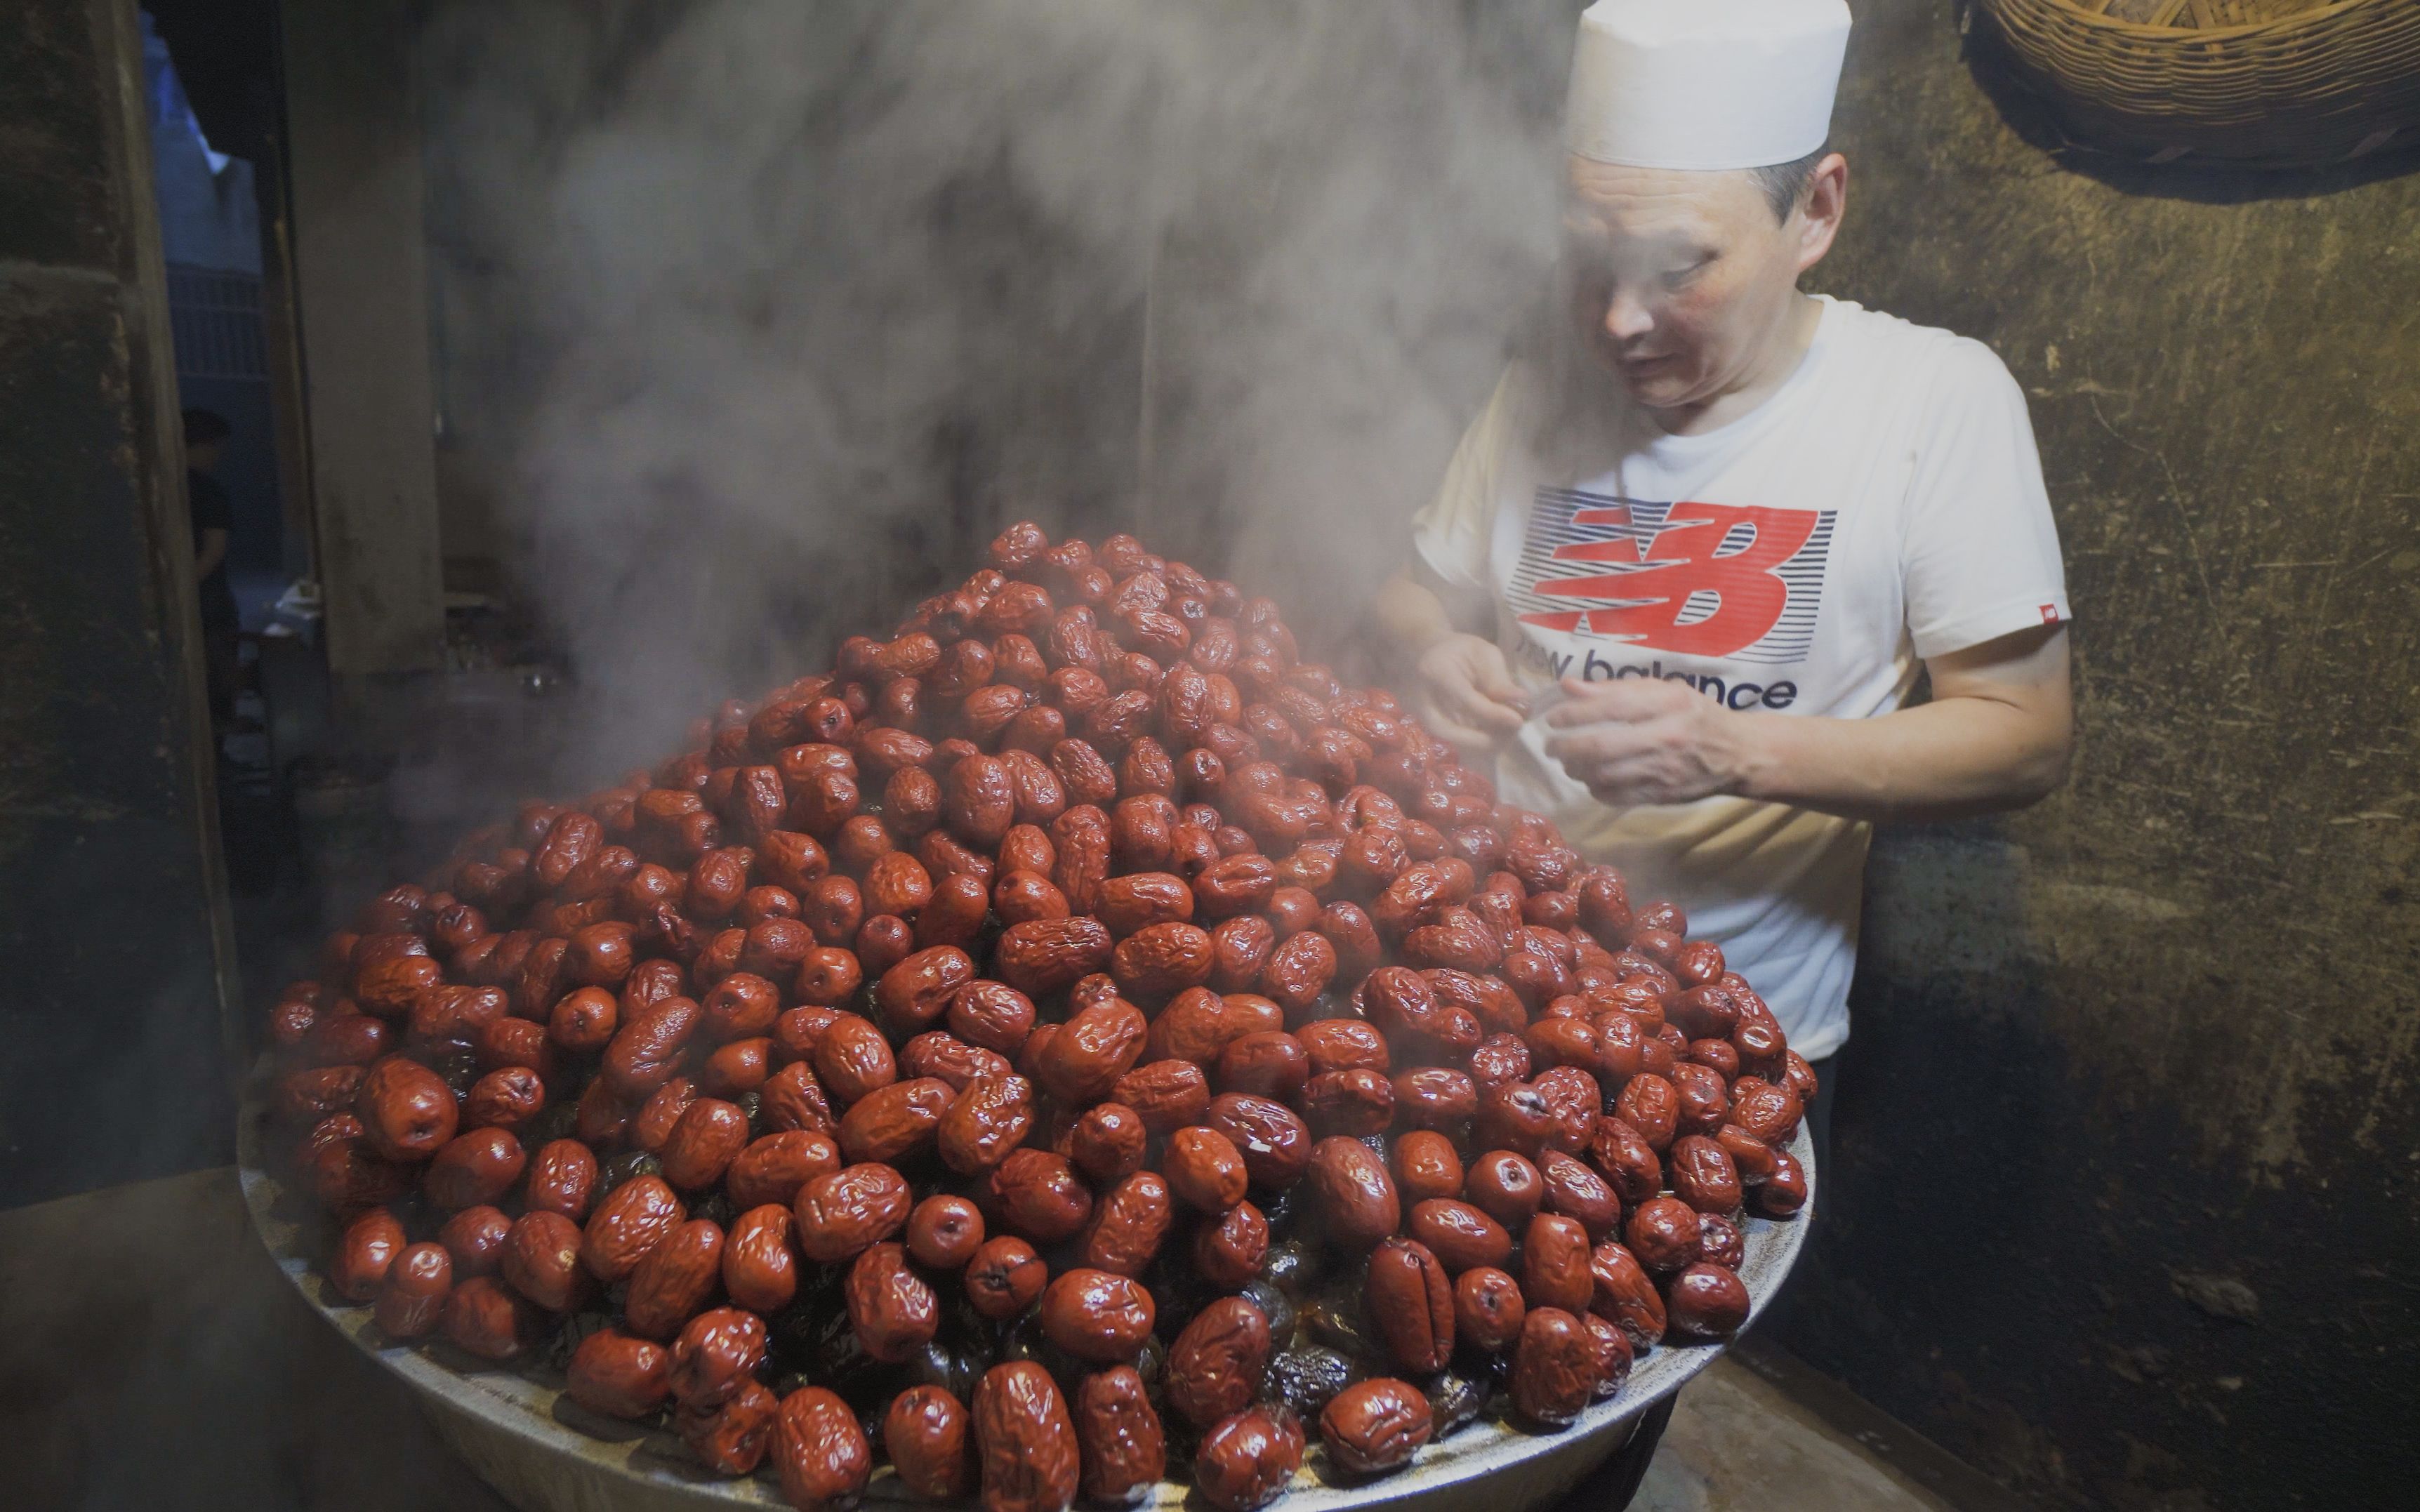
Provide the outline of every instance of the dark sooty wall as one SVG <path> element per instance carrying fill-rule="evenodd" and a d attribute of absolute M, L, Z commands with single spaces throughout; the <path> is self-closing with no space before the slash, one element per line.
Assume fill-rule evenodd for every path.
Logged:
<path fill-rule="evenodd" d="M 0 28 L 0 936 L 8 963 L 0 1023 L 0 1206 L 219 1162 L 231 1154 L 232 1118 L 220 1057 L 222 980 L 230 964 L 208 768 L 191 538 L 178 458 L 176 399 L 132 5 L 114 0 L 34 0 Z"/>
<path fill-rule="evenodd" d="M 1818 280 L 1827 290 L 1990 342 L 2027 388 L 2064 541 L 2075 615 L 2082 742 L 2072 785 L 2039 809 L 2003 821 L 1880 836 L 1826 1206 L 1786 1342 L 1956 1452 L 2049 1505 L 2180 1509 L 2357 1506 L 2420 1475 L 2419 1115 L 2414 1110 L 2415 788 L 2411 704 L 2420 675 L 2420 180 L 2387 166 L 2290 185 L 2075 170 L 2030 143 L 2024 105 L 1963 55 L 1954 8 L 1941 0 L 1868 0 L 1860 7 L 1837 140 L 1853 162 L 1849 231 Z"/>

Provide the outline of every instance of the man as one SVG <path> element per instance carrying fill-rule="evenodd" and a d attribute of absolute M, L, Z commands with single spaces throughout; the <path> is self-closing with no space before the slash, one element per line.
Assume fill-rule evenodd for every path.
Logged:
<path fill-rule="evenodd" d="M 226 419 L 209 409 L 189 407 L 182 413 L 188 476 L 188 491 L 209 703 L 213 725 L 223 732 L 231 723 L 239 663 L 240 617 L 225 569 L 233 516 L 230 495 L 214 475 L 231 428 Z"/>
<path fill-rule="evenodd" d="M 1564 272 L 1570 315 L 1515 362 L 1457 450 L 1437 497 L 1416 519 L 1409 565 L 1379 594 L 1374 615 L 1438 733 L 1468 749 L 1493 749 L 1503 797 L 1553 817 L 1582 854 L 1622 869 L 1637 895 L 1669 897 L 1767 1001 L 1824 1087 L 1812 1116 L 1821 1175 L 1871 823 L 1973 814 L 2034 802 L 2063 781 L 2072 739 L 2063 572 L 2023 395 L 1996 357 L 1980 345 L 1796 288 L 1831 245 L 1843 213 L 1848 165 L 1823 147 L 1850 19 L 1842 0 L 1603 0 L 1584 15 L 1568 105 Z M 1591 1498 L 1621 1505 L 1643 1471 L 1662 1422 L 1646 1423 Z M 1931 701 L 1905 707 L 1920 671 L 1931 678 Z"/>

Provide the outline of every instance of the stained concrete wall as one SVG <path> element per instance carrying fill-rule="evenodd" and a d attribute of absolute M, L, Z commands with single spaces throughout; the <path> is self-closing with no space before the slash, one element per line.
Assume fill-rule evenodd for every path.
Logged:
<path fill-rule="evenodd" d="M 2069 789 L 2009 821 L 1880 836 L 1837 1130 L 1838 1169 L 1788 1342 L 1875 1401 L 2049 1505 L 2239 1509 L 2360 1505 L 2420 1474 L 2420 1238 L 2414 940 L 2420 930 L 2412 700 L 2420 666 L 2420 180 L 2383 165 L 2336 177 L 2264 182 L 2078 170 L 2033 145 L 2024 101 L 2003 94 L 1989 54 L 1971 62 L 1946 0 L 1863 0 L 1836 136 L 1853 162 L 1849 227 L 1817 282 L 1834 292 L 1991 343 L 2027 389 L 2066 549 L 2076 624 L 2082 751 Z"/>
<path fill-rule="evenodd" d="M 232 964 L 210 785 L 196 605 L 162 255 L 152 193 L 132 0 L 25 0 L 0 29 L 0 135 L 8 156 L 0 182 L 0 954 L 8 961 L 0 1029 L 0 1205 L 218 1162 L 232 1142 L 219 1034 Z"/>

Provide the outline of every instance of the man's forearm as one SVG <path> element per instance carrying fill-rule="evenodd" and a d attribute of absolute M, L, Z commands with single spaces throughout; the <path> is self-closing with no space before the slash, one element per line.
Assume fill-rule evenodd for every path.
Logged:
<path fill-rule="evenodd" d="M 1371 602 L 1371 619 L 1380 634 L 1383 657 L 1400 669 L 1408 669 L 1427 648 L 1458 629 L 1443 601 L 1433 591 L 1414 580 L 1407 571 L 1400 571 L 1380 586 Z"/>
<path fill-rule="evenodd" d="M 1862 720 L 1756 714 L 1742 721 L 1746 748 L 1740 795 L 1872 822 L 1920 822 L 1953 818 L 2025 806 L 2054 791 L 2065 779 L 2070 743 L 2064 721 L 1989 699 L 1959 696 Z"/>
<path fill-rule="evenodd" d="M 1618 808 L 1679 803 L 1729 794 L 1874 822 L 1935 820 L 2017 807 L 2041 798 L 2064 779 L 2073 736 L 2068 647 L 2063 626 L 2018 633 L 1926 661 L 1935 697 L 1924 705 L 1863 719 L 1734 711 L 1677 684 L 1647 680 L 1588 684 L 1566 678 L 1570 699 L 1548 712 L 1545 751 L 1602 801 Z"/>

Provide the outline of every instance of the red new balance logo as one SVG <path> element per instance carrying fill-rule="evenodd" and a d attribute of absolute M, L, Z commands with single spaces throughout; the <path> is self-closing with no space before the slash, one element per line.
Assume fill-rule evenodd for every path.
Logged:
<path fill-rule="evenodd" d="M 1532 523 L 1566 538 L 1538 558 L 1536 533 L 1523 565 L 1536 574 L 1524 596 L 1540 605 L 1583 601 L 1587 607 L 1537 609 L 1518 614 L 1520 621 L 1544 628 L 1606 638 L 1679 655 L 1731 656 L 1760 643 L 1792 619 L 1792 642 L 1810 635 L 1831 522 L 1823 512 L 1688 501 L 1661 506 L 1542 493 L 1540 517 Z M 1560 520 L 1555 502 L 1589 499 Z M 1554 576 L 1557 565 L 1589 569 Z"/>

